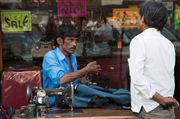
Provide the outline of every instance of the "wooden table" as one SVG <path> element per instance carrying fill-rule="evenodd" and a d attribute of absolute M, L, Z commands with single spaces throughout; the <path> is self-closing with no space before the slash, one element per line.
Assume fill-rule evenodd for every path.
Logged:
<path fill-rule="evenodd" d="M 131 110 L 127 110 L 119 109 L 120 110 L 114 109 L 109 109 L 93 108 L 87 108 L 85 109 L 76 109 L 75 108 L 74 113 L 69 110 L 66 109 L 66 110 L 53 111 L 53 113 L 51 113 L 52 111 L 47 114 L 46 117 L 38 117 L 38 119 L 51 119 L 49 118 L 54 119 L 135 119 L 135 117 Z M 16 115 L 15 116 L 14 114 L 13 119 L 22 119 L 17 117 L 19 116 Z"/>
<path fill-rule="evenodd" d="M 58 112 L 59 111 L 50 114 L 50 113 L 45 116 L 47 117 L 38 117 L 38 119 L 136 119 L 132 111 L 131 110 L 117 109 L 109 109 L 93 108 L 87 108 L 85 109 L 78 109 L 74 110 L 74 113 L 70 112 L 70 110 L 62 110 Z M 175 109 L 176 119 L 180 119 L 180 109 Z M 18 118 L 16 114 L 15 116 L 14 114 L 13 119 L 20 119 L 22 118 Z M 36 117 L 35 119 L 37 119 Z"/>

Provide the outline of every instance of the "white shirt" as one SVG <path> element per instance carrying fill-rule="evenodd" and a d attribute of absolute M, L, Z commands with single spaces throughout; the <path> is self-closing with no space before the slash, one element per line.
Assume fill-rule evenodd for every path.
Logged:
<path fill-rule="evenodd" d="M 131 80 L 131 108 L 133 112 L 139 112 L 142 106 L 143 106 L 146 112 L 152 111 L 155 108 L 159 105 L 158 103 L 151 99 L 153 95 L 157 92 L 166 97 L 167 96 L 173 96 L 175 87 L 174 81 L 174 77 L 175 55 L 175 50 L 173 44 L 166 38 L 159 31 L 154 28 L 148 28 L 138 35 L 132 39 L 132 40 L 130 44 L 130 58 L 128 59 L 130 72 Z"/>

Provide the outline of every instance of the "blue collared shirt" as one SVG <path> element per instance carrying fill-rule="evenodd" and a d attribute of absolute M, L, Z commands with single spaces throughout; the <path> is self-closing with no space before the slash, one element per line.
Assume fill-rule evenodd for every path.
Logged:
<path fill-rule="evenodd" d="M 59 48 L 55 48 L 57 49 L 52 50 L 45 54 L 43 61 L 42 67 L 43 79 L 43 88 L 59 88 L 60 86 L 66 87 L 66 84 L 65 84 L 61 85 L 60 83 L 61 78 L 65 75 L 65 74 L 70 73 L 70 69 L 68 63 L 68 62 L 65 56 Z M 77 61 L 75 55 L 76 54 L 70 54 L 70 58 L 72 65 L 72 69 L 73 71 L 77 71 Z M 50 97 L 50 106 L 54 106 L 55 104 L 55 97 L 53 96 L 54 97 Z M 76 84 L 79 80 L 79 79 L 73 81 L 73 84 Z"/>

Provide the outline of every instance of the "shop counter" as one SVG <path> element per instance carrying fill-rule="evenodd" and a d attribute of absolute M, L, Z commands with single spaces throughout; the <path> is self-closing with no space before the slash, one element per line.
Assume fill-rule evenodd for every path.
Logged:
<path fill-rule="evenodd" d="M 58 111 L 54 112 L 50 112 L 44 117 L 36 117 L 34 118 L 42 119 L 46 119 L 44 118 L 51 119 L 49 118 L 54 119 L 135 119 L 135 117 L 132 111 L 131 110 L 117 109 L 112 109 L 96 108 L 85 108 L 81 109 L 75 109 L 74 112 L 71 112 L 69 108 L 69 110 L 66 109 L 62 110 L 62 109 Z M 18 118 L 18 115 L 15 114 L 13 117 L 14 118 Z"/>
<path fill-rule="evenodd" d="M 35 119 L 53 119 L 136 119 L 136 118 L 133 112 L 129 109 L 118 109 L 96 108 L 83 108 L 79 109 L 75 109 L 74 113 L 70 112 L 70 109 L 68 112 L 67 109 L 62 110 L 62 109 L 56 112 L 52 113 L 49 113 L 45 116 L 47 117 L 35 117 Z M 176 119 L 180 119 L 180 109 L 175 109 L 175 111 Z M 13 119 L 25 119 L 23 118 L 19 118 L 17 114 L 14 114 L 13 117 Z"/>

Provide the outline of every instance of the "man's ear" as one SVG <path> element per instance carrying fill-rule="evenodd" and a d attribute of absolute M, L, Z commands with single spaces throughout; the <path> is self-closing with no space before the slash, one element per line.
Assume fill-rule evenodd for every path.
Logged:
<path fill-rule="evenodd" d="M 146 25 L 145 23 L 144 16 L 143 16 L 141 17 L 140 18 L 140 23 L 139 24 L 142 29 L 144 29 Z"/>
<path fill-rule="evenodd" d="M 140 19 L 140 23 L 141 25 L 144 24 L 144 17 L 143 15 Z"/>
<path fill-rule="evenodd" d="M 60 37 L 59 37 L 56 39 L 58 44 L 61 45 L 63 43 L 63 39 Z"/>

